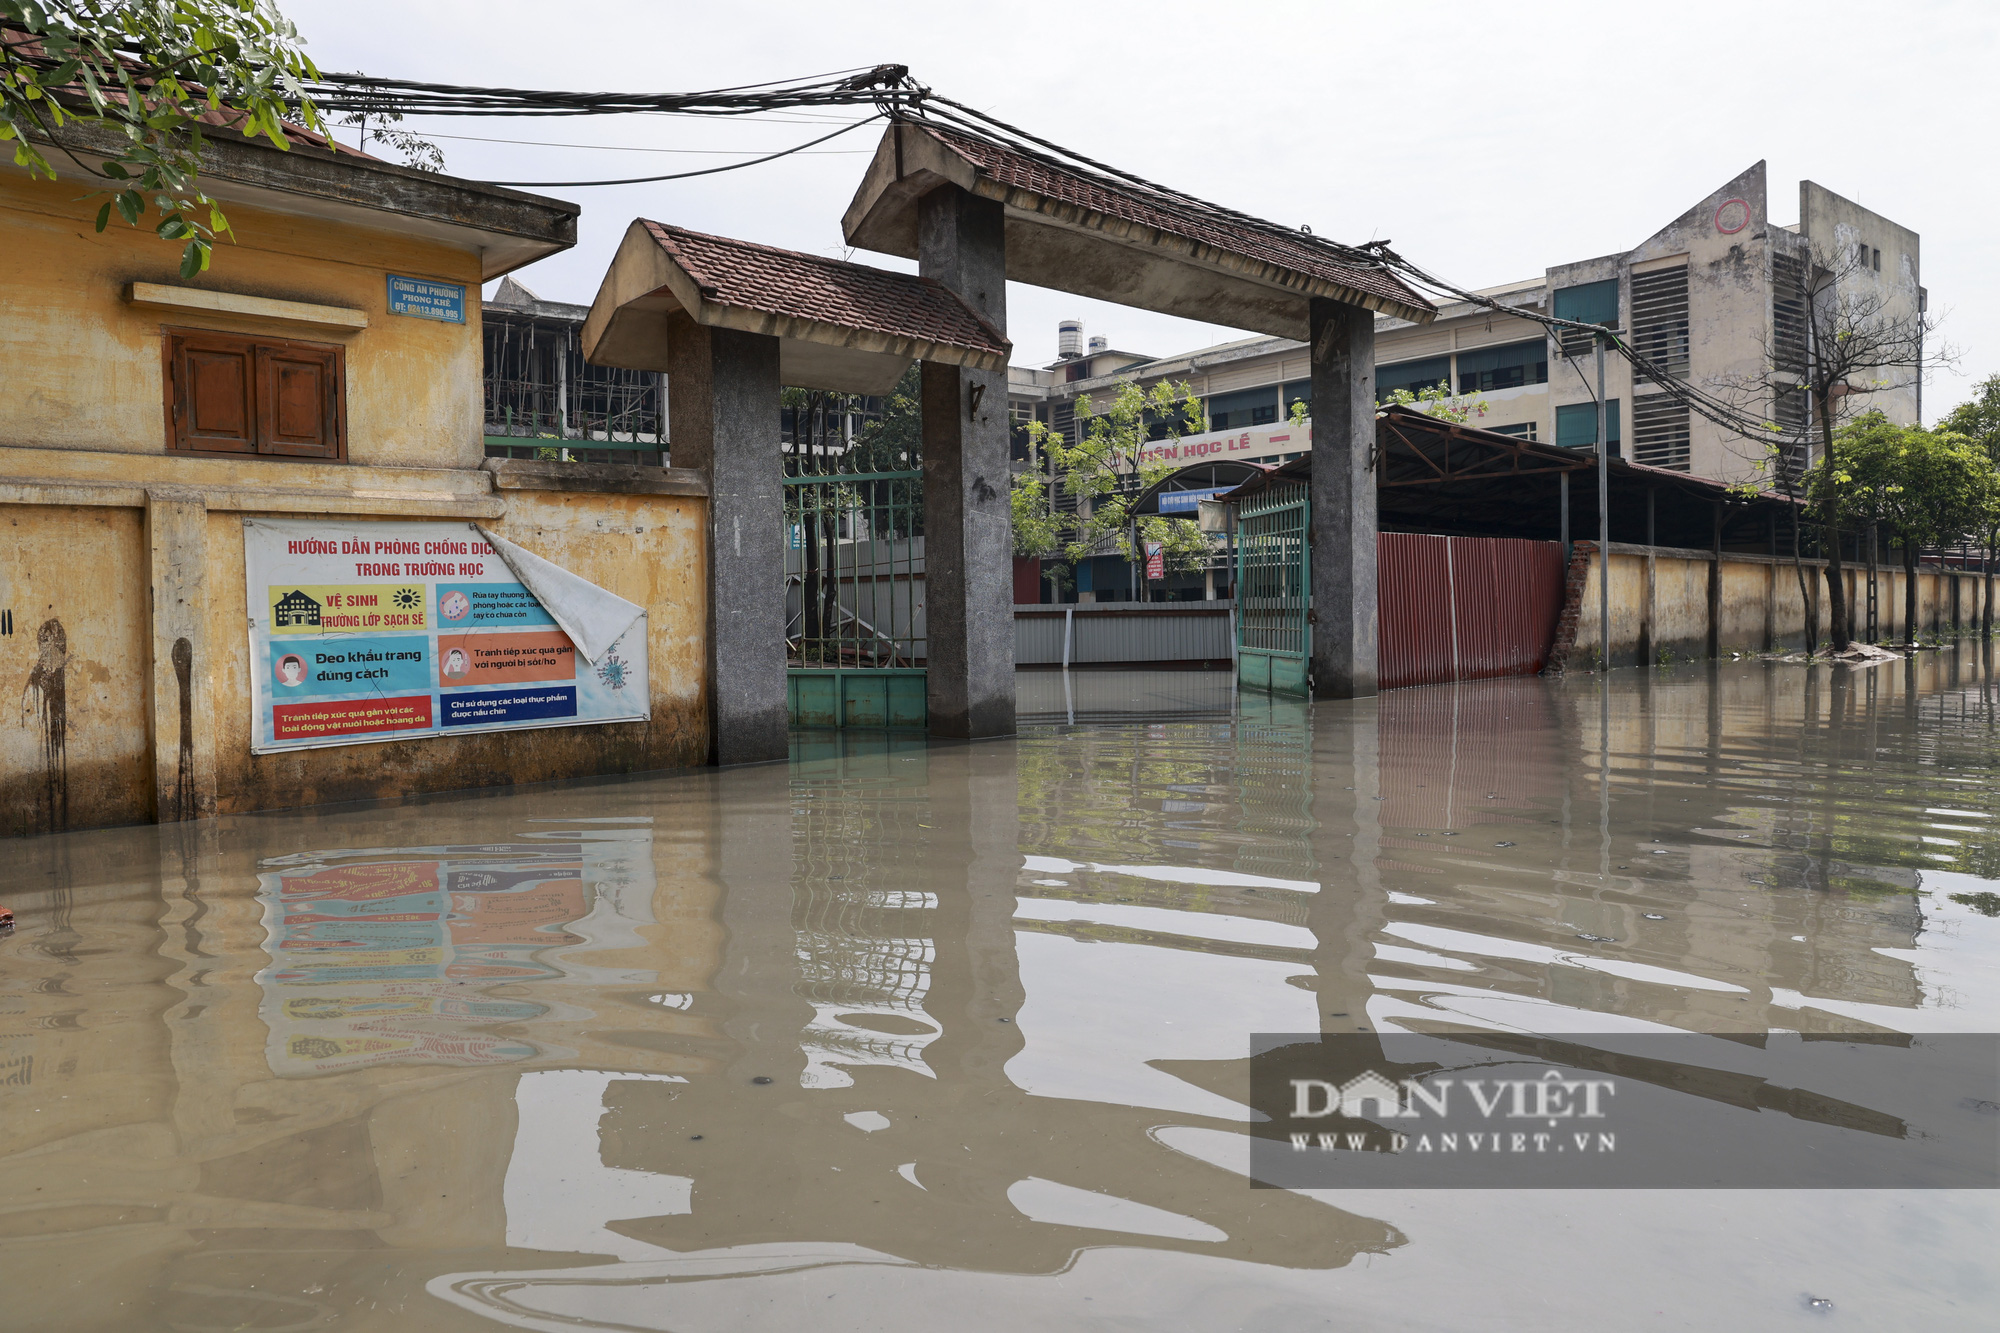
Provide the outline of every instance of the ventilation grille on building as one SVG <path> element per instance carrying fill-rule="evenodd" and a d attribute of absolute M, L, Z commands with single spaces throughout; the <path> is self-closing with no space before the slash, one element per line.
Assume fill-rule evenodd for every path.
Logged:
<path fill-rule="evenodd" d="M 1667 393 L 1635 397 L 1633 404 L 1633 423 L 1634 461 L 1643 465 L 1687 471 L 1690 465 L 1690 419 L 1687 405 Z"/>
<path fill-rule="evenodd" d="M 1776 389 L 1773 396 L 1772 420 L 1782 431 L 1802 435 L 1809 423 L 1809 403 L 1806 390 L 1802 387 Z M 1809 445 L 1801 438 L 1795 442 L 1780 444 L 1777 461 L 1777 481 L 1784 486 L 1795 489 L 1802 481 L 1809 456 Z"/>
<path fill-rule="evenodd" d="M 1805 288 L 1805 265 L 1798 257 L 1774 252 L 1772 277 L 1773 295 L 1773 361 L 1776 372 L 1803 378 L 1808 370 L 1807 294 Z"/>
<path fill-rule="evenodd" d="M 1662 375 L 1684 380 L 1689 375 L 1689 278 L 1687 265 L 1633 275 L 1631 291 L 1633 340 L 1638 352 L 1652 362 Z"/>

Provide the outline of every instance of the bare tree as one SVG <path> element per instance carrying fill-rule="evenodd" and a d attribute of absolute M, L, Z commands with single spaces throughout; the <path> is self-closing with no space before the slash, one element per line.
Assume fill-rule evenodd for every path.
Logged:
<path fill-rule="evenodd" d="M 1841 428 L 1870 408 L 1869 395 L 1914 388 L 1933 367 L 1953 361 L 1953 350 L 1935 342 L 1936 323 L 1914 294 L 1886 286 L 1859 244 L 1829 247 L 1815 242 L 1803 253 L 1774 255 L 1774 328 L 1765 343 L 1765 369 L 1758 375 L 1724 381 L 1728 391 L 1755 415 L 1769 414 L 1761 436 L 1751 436 L 1764 449 L 1763 468 L 1779 490 L 1795 502 L 1804 499 L 1806 512 L 1820 527 L 1825 554 L 1831 639 L 1836 652 L 1850 647 L 1848 605 L 1842 565 L 1841 526 L 1850 513 L 1848 482 L 1841 455 Z M 1807 587 L 1794 523 L 1793 556 L 1804 601 Z M 1808 649 L 1816 648 L 1816 628 L 1808 624 Z"/>

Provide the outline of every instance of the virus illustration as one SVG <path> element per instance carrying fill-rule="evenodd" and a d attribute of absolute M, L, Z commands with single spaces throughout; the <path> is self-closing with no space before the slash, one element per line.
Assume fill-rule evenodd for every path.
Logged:
<path fill-rule="evenodd" d="M 608 653 L 598 667 L 596 674 L 602 682 L 614 691 L 620 691 L 625 688 L 628 682 L 628 664 L 613 651 Z"/>
<path fill-rule="evenodd" d="M 394 590 L 390 596 L 392 604 L 399 610 L 412 610 L 421 605 L 423 598 L 422 589 L 405 587 Z"/>

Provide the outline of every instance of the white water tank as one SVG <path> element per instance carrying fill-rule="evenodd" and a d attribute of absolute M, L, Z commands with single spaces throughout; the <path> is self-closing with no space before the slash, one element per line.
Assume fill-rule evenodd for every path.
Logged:
<path fill-rule="evenodd" d="M 1108 338 L 1101 336 L 1092 336 L 1088 342 L 1088 350 L 1092 354 L 1108 351 Z"/>
<path fill-rule="evenodd" d="M 1059 322 L 1059 332 L 1058 353 L 1060 359 L 1071 359 L 1079 357 L 1083 354 L 1083 322 L 1079 319 L 1066 319 Z"/>

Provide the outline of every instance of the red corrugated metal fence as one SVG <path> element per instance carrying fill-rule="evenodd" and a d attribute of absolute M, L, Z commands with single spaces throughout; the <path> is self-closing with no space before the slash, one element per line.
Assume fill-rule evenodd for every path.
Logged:
<path fill-rule="evenodd" d="M 1543 668 L 1561 609 L 1563 567 L 1560 543 L 1382 533 L 1378 539 L 1378 672 L 1380 688 L 1534 674 Z"/>

